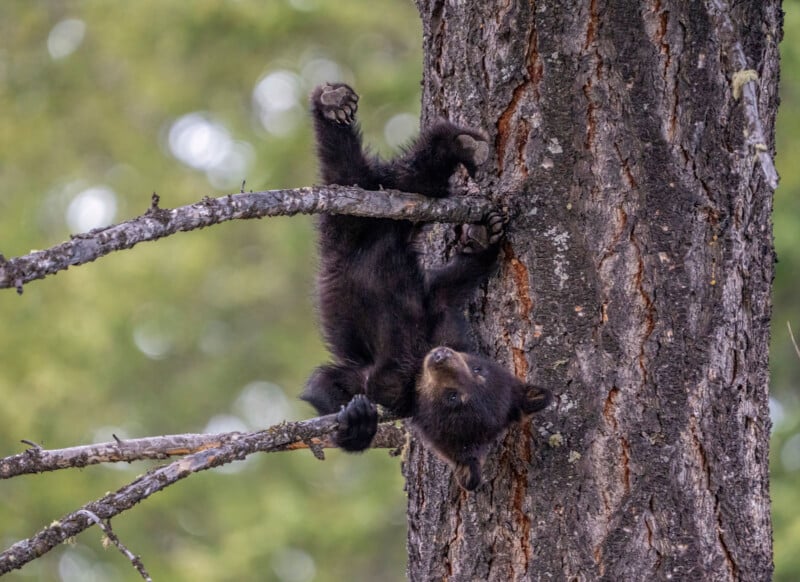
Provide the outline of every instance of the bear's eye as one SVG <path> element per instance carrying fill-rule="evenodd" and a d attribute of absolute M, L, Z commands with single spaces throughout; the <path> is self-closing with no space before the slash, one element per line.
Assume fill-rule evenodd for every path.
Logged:
<path fill-rule="evenodd" d="M 459 395 L 457 391 L 453 389 L 448 389 L 445 393 L 444 397 L 446 402 L 451 403 L 456 403 L 459 399 Z"/>
<path fill-rule="evenodd" d="M 482 373 L 483 369 L 481 366 L 475 366 L 471 369 L 474 374 L 478 374 L 478 375 Z"/>

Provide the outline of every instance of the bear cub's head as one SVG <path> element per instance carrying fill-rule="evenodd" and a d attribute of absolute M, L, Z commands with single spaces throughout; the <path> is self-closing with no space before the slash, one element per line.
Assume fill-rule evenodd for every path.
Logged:
<path fill-rule="evenodd" d="M 451 464 L 460 486 L 467 490 L 474 490 L 481 482 L 481 469 L 491 444 L 510 424 L 546 407 L 551 401 L 551 391 L 540 387 L 523 383 L 501 366 L 488 358 L 437 346 L 426 355 L 417 385 L 417 403 L 413 423 L 426 442 L 442 457 Z"/>

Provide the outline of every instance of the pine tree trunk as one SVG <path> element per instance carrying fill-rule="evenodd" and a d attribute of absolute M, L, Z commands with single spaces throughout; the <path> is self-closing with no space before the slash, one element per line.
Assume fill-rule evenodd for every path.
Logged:
<path fill-rule="evenodd" d="M 587 1 L 582 3 L 417 0 L 424 26 L 423 122 L 441 116 L 486 130 L 496 150 L 480 186 L 514 214 L 499 271 L 473 306 L 477 331 L 486 352 L 524 378 L 553 389 L 557 402 L 527 425 L 512 429 L 487 460 L 486 482 L 472 495 L 458 490 L 446 467 L 415 441 L 405 464 L 409 502 L 408 572 L 410 580 L 610 580 L 769 580 L 773 568 L 768 489 L 768 349 L 773 255 L 771 213 L 774 177 L 770 175 L 782 16 L 779 0 L 748 0 L 729 6 L 726 0 Z"/>

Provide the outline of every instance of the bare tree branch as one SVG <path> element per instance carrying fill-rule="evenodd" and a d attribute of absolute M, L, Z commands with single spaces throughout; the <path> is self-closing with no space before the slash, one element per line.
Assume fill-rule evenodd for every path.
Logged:
<path fill-rule="evenodd" d="M 49 249 L 7 260 L 0 255 L 0 288 L 15 288 L 21 294 L 24 284 L 68 268 L 93 261 L 114 251 L 128 249 L 141 242 L 156 240 L 183 231 L 189 231 L 232 220 L 322 213 L 411 220 L 416 222 L 437 221 L 441 222 L 470 223 L 480 222 L 493 208 L 488 200 L 472 197 L 459 197 L 436 199 L 391 190 L 379 191 L 368 191 L 355 187 L 325 186 L 235 194 L 216 198 L 206 198 L 197 203 L 169 210 L 157 207 L 158 198 L 154 193 L 152 206 L 142 215 L 125 222 L 74 236 L 70 240 Z"/>
<path fill-rule="evenodd" d="M 337 428 L 336 414 L 290 423 L 282 423 L 261 431 L 246 434 L 232 433 L 216 447 L 204 448 L 171 463 L 151 470 L 131 483 L 90 503 L 52 523 L 28 539 L 19 541 L 0 554 L 0 575 L 19 568 L 49 551 L 69 538 L 80 533 L 95 523 L 95 517 L 101 520 L 108 520 L 170 485 L 194 473 L 243 459 L 256 452 L 268 452 L 302 448 L 301 442 L 314 450 L 315 442 L 323 447 L 327 436 Z M 402 446 L 406 440 L 402 430 L 395 426 L 395 430 L 386 430 L 386 437 L 392 446 Z M 382 413 L 380 420 L 385 422 L 395 419 Z"/>
<path fill-rule="evenodd" d="M 796 353 L 797 357 L 800 358 L 800 347 L 799 349 L 792 330 L 791 325 L 789 321 L 787 321 L 787 326 L 790 336 L 791 341 Z"/>
<path fill-rule="evenodd" d="M 130 439 L 51 450 L 47 450 L 35 445 L 21 453 L 0 459 L 0 479 L 6 479 L 25 474 L 34 474 L 68 468 L 78 468 L 102 463 L 129 462 L 144 460 L 159 460 L 196 453 L 204 450 L 220 448 L 224 445 L 258 433 L 229 432 L 217 434 L 186 434 Z M 392 424 L 381 424 L 372 444 L 372 448 L 397 448 L 404 444 L 404 430 Z M 336 447 L 330 439 L 324 435 L 276 446 L 268 452 L 292 450 Z"/>

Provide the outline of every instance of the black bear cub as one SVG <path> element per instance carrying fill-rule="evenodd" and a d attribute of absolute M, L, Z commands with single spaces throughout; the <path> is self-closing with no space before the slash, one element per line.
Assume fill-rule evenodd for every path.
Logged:
<path fill-rule="evenodd" d="M 318 276 L 319 314 L 323 335 L 335 361 L 314 371 L 302 396 L 322 414 L 339 412 L 339 429 L 333 438 L 346 451 L 361 451 L 369 446 L 378 426 L 375 402 L 402 416 L 410 417 L 414 428 L 431 447 L 453 466 L 459 485 L 470 491 L 481 483 L 481 468 L 490 444 L 511 423 L 543 408 L 550 402 L 550 391 L 523 383 L 498 364 L 474 353 L 463 310 L 471 294 L 489 275 L 496 262 L 503 230 L 502 218 L 492 214 L 484 225 L 463 226 L 456 253 L 445 266 L 423 270 L 414 245 L 418 227 L 407 221 L 323 214 L 318 221 L 320 264 Z M 449 179 L 461 164 L 471 176 L 489 155 L 485 137 L 479 132 L 442 121 L 423 131 L 419 138 L 398 157 L 386 162 L 365 153 L 355 115 L 359 98 L 348 85 L 325 84 L 312 91 L 311 104 L 322 177 L 326 184 L 357 185 L 367 190 L 394 189 L 440 198 L 449 196 Z"/>

